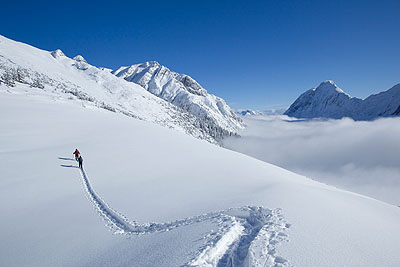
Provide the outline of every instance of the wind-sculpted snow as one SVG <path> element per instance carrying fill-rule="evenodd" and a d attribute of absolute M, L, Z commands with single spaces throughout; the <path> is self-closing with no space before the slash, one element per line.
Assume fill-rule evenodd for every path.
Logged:
<path fill-rule="evenodd" d="M 107 227 L 114 233 L 132 237 L 139 235 L 170 231 L 177 228 L 193 224 L 207 221 L 216 224 L 219 229 L 215 232 L 211 232 L 204 237 L 204 244 L 198 252 L 196 257 L 182 266 L 197 266 L 201 267 L 212 266 L 291 266 L 287 260 L 277 255 L 276 249 L 280 242 L 288 241 L 286 232 L 290 225 L 285 222 L 280 209 L 270 210 L 263 207 L 247 206 L 236 208 L 230 208 L 225 210 L 189 217 L 171 222 L 159 223 L 142 223 L 128 220 L 124 215 L 113 209 L 96 193 L 91 184 L 85 171 L 80 169 L 83 185 L 89 199 L 97 212 L 106 223 Z M 72 166 L 63 165 L 67 168 Z"/>
<path fill-rule="evenodd" d="M 380 117 L 399 116 L 400 94 L 400 83 L 394 86 L 389 90 L 370 96 L 363 100 L 358 98 L 352 97 L 347 94 L 332 81 L 325 81 L 315 88 L 309 90 L 300 95 L 284 114 L 292 117 L 301 118 L 328 118 L 339 119 L 345 117 L 349 117 L 355 120 L 371 120 Z"/>

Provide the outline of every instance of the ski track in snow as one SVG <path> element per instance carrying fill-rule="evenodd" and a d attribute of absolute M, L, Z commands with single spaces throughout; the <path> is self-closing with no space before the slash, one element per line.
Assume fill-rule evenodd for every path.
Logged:
<path fill-rule="evenodd" d="M 290 225 L 284 220 L 280 209 L 270 210 L 263 207 L 250 206 L 246 206 L 235 208 L 230 208 L 225 210 L 203 214 L 165 223 L 140 223 L 128 220 L 124 215 L 113 209 L 95 192 L 84 170 L 80 169 L 82 180 L 87 196 L 97 212 L 106 223 L 107 227 L 114 233 L 124 235 L 129 237 L 137 235 L 148 234 L 159 232 L 165 232 L 179 227 L 207 221 L 218 224 L 218 230 L 211 232 L 204 237 L 205 243 L 198 252 L 196 257 L 182 266 L 198 266 L 202 267 L 215 266 L 221 267 L 228 266 L 292 266 L 287 259 L 278 256 L 276 250 L 278 245 L 284 241 L 289 241 L 286 233 Z M 75 167 L 73 166 L 68 166 L 64 165 L 64 167 Z M 58 159 L 66 160 L 63 157 Z"/>

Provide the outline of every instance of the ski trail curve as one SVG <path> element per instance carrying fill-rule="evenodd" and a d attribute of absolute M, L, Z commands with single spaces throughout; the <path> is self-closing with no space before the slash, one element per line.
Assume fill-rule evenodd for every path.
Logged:
<path fill-rule="evenodd" d="M 108 205 L 94 190 L 90 183 L 84 170 L 82 168 L 80 171 L 84 187 L 89 198 L 96 210 L 114 233 L 123 234 L 143 234 L 168 231 L 178 227 L 214 219 L 223 221 L 230 219 L 229 216 L 224 215 L 219 212 L 214 212 L 205 214 L 165 223 L 139 223 L 135 221 L 129 221 L 125 216 L 111 208 Z"/>
<path fill-rule="evenodd" d="M 292 266 L 289 261 L 277 255 L 276 249 L 281 242 L 288 241 L 286 230 L 291 226 L 285 222 L 280 209 L 271 210 L 263 207 L 250 206 L 246 206 L 235 208 L 230 208 L 225 210 L 203 214 L 165 223 L 140 223 L 128 220 L 124 215 L 113 209 L 95 192 L 84 170 L 80 169 L 81 178 L 87 196 L 97 212 L 112 232 L 129 236 L 155 233 L 168 231 L 180 227 L 207 221 L 215 223 L 218 227 L 217 232 L 211 232 L 204 237 L 204 244 L 196 253 L 197 256 L 182 266 L 197 266 L 201 267 L 216 266 L 220 267 L 231 266 L 272 266 L 281 267 Z"/>
<path fill-rule="evenodd" d="M 91 201 L 96 210 L 105 221 L 106 221 L 107 225 L 117 233 L 131 233 L 136 231 L 136 230 L 133 224 L 127 220 L 125 216 L 119 213 L 108 206 L 96 193 L 93 189 L 90 183 L 84 170 L 82 168 L 80 171 L 82 177 L 82 181 L 84 185 L 87 195 Z"/>

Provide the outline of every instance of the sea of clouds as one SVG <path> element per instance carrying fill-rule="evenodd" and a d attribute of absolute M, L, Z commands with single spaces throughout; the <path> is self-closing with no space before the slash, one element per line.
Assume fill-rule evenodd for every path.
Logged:
<path fill-rule="evenodd" d="M 396 205 L 400 205 L 400 118 L 385 118 L 372 121 L 356 121 L 346 118 L 339 120 L 294 120 L 284 116 L 246 116 L 244 120 L 248 127 L 241 133 L 241 137 L 232 137 L 224 140 L 224 147 L 240 152 L 328 184 L 372 197 Z"/>

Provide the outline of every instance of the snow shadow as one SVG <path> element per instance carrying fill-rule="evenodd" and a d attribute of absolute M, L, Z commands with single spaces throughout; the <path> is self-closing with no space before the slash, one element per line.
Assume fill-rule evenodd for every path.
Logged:
<path fill-rule="evenodd" d="M 78 166 L 72 165 L 68 165 L 62 164 L 59 166 L 67 168 L 80 168 Z"/>
<path fill-rule="evenodd" d="M 67 160 L 74 161 L 76 160 L 72 158 L 62 157 L 58 157 L 58 159 L 63 160 Z"/>

